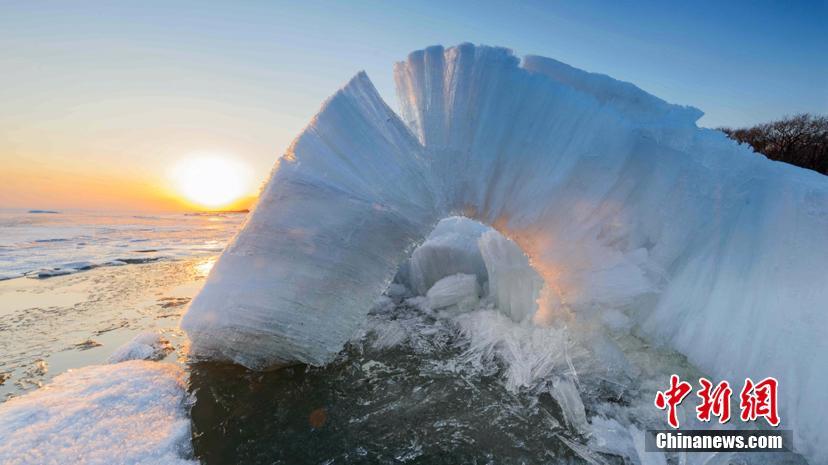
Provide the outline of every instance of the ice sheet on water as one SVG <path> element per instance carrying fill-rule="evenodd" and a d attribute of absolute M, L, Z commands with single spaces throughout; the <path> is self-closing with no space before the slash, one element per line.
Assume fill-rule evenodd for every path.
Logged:
<path fill-rule="evenodd" d="M 111 365 L 92 366 L 70 371 L 58 376 L 47 386 L 20 397 L 12 399 L 0 405 L 0 463 L 12 465 L 60 465 L 69 463 L 82 465 L 137 464 L 195 464 L 199 462 L 188 458 L 191 454 L 190 421 L 187 415 L 188 401 L 183 370 L 173 365 L 139 361 Z"/>
<path fill-rule="evenodd" d="M 183 321 L 196 355 L 232 360 L 257 369 L 292 360 L 320 365 L 330 361 L 359 327 L 375 297 L 384 290 L 404 258 L 441 218 L 461 214 L 493 226 L 521 246 L 546 284 L 547 300 L 557 310 L 597 316 L 611 307 L 630 316 L 634 331 L 679 350 L 712 377 L 731 380 L 776 376 L 780 381 L 783 426 L 794 430 L 796 444 L 817 463 L 828 461 L 828 450 L 816 446 L 828 441 L 825 400 L 828 312 L 828 177 L 761 158 L 716 131 L 697 128 L 698 109 L 668 104 L 627 83 L 573 69 L 539 57 L 527 58 L 522 66 L 510 50 L 465 44 L 447 49 L 435 47 L 416 52 L 395 67 L 402 119 L 387 107 L 363 72 L 334 95 L 280 160 L 245 227 L 222 256 Z"/>
<path fill-rule="evenodd" d="M 47 215 L 34 215 L 12 210 L 0 211 L 0 246 L 6 259 L 0 262 L 0 279 L 25 275 L 42 279 L 86 270 L 100 266 L 109 266 L 140 262 L 147 259 L 180 258 L 219 253 L 245 216 L 239 214 L 196 216 L 181 214 L 167 214 L 156 216 L 141 216 L 84 212 L 57 212 Z"/>

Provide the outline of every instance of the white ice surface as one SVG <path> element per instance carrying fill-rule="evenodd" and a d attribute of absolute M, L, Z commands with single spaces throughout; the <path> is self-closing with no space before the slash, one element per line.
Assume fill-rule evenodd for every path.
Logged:
<path fill-rule="evenodd" d="M 779 378 L 783 427 L 793 429 L 797 446 L 815 463 L 828 463 L 827 395 L 828 367 L 828 228 L 828 177 L 757 156 L 716 131 L 696 127 L 699 110 L 669 104 L 633 86 L 540 57 L 528 57 L 522 65 L 509 50 L 466 44 L 451 48 L 433 47 L 413 53 L 395 68 L 402 119 L 387 107 L 363 72 L 330 99 L 279 162 L 244 227 L 219 260 L 182 322 L 197 356 L 232 360 L 256 369 L 290 361 L 324 364 L 332 359 L 358 327 L 376 297 L 387 287 L 400 263 L 443 217 L 461 214 L 492 226 L 520 245 L 545 282 L 544 306 L 538 312 L 564 311 L 598 316 L 609 308 L 627 313 L 640 335 L 675 348 L 712 377 L 734 381 L 769 376 Z"/>
<path fill-rule="evenodd" d="M 45 387 L 0 404 L 0 463 L 7 465 L 58 465 L 69 464 L 85 465 L 135 464 L 156 465 L 195 464 L 199 462 L 187 458 L 191 456 L 190 421 L 188 417 L 188 400 L 183 370 L 174 365 L 140 361 L 134 361 L 111 365 L 91 366 L 61 374 Z"/>

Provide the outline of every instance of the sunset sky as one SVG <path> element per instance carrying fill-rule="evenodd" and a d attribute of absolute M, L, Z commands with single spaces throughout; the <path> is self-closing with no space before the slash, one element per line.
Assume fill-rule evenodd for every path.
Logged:
<path fill-rule="evenodd" d="M 311 2 L 6 2 L 0 1 L 0 208 L 50 209 L 159 210 L 238 207 L 254 194 L 275 161 L 329 96 L 359 70 L 365 69 L 388 102 L 396 109 L 391 66 L 410 51 L 434 44 L 453 45 L 464 41 L 512 47 L 518 55 L 535 54 L 557 58 L 574 66 L 629 81 L 669 101 L 697 106 L 706 112 L 701 126 L 747 125 L 799 112 L 828 113 L 828 9 L 825 2 L 677 2 L 669 6 L 659 2 L 493 2 Z M 205 199 L 203 180 L 187 178 L 185 171 L 195 163 L 234 178 L 210 205 L 187 196 Z M 243 201 L 224 203 L 224 196 Z"/>

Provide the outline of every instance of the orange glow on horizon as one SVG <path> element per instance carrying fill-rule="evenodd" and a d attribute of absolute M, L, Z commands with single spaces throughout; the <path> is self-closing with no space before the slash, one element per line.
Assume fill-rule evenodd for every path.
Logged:
<path fill-rule="evenodd" d="M 238 210 L 249 209 L 256 200 L 257 192 L 252 177 L 239 195 L 222 204 L 213 206 L 187 198 L 169 176 L 171 168 L 162 168 L 156 172 L 146 170 L 142 172 L 119 170 L 111 167 L 95 166 L 93 170 L 88 166 L 29 163 L 8 163 L 0 173 L 0 207 L 30 209 L 124 211 L 170 212 L 193 211 Z"/>

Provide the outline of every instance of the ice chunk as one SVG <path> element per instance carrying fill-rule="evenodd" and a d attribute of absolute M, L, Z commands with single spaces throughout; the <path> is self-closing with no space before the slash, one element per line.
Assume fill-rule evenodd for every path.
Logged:
<path fill-rule="evenodd" d="M 532 317 L 537 309 L 537 303 L 540 292 L 544 284 L 543 280 L 531 266 L 526 256 L 519 246 L 496 231 L 490 231 L 483 234 L 479 240 L 479 248 L 483 257 L 489 278 L 489 292 L 494 298 L 498 309 L 516 321 L 521 321 Z"/>
<path fill-rule="evenodd" d="M 435 310 L 445 309 L 450 307 L 458 311 L 463 312 L 474 309 L 479 300 L 480 289 L 475 275 L 458 273 L 444 278 L 436 282 L 428 291 L 426 296 L 428 300 L 429 307 Z"/>
<path fill-rule="evenodd" d="M 527 321 L 518 324 L 502 313 L 490 310 L 480 310 L 460 315 L 455 318 L 460 334 L 469 340 L 469 346 L 465 352 L 464 357 L 469 364 L 480 366 L 485 365 L 488 360 L 495 359 L 506 368 L 505 376 L 505 385 L 510 390 L 516 391 L 522 388 L 535 388 L 540 382 L 554 375 L 562 375 L 570 371 L 568 356 L 572 342 L 564 328 L 536 326 Z"/>
<path fill-rule="evenodd" d="M 589 430 L 589 425 L 586 419 L 585 408 L 577 387 L 573 379 L 569 377 L 560 377 L 555 380 L 550 391 L 550 393 L 562 410 L 566 423 L 581 434 L 586 434 Z"/>
<path fill-rule="evenodd" d="M 450 217 L 440 221 L 424 243 L 414 251 L 408 263 L 408 277 L 411 287 L 416 293 L 423 295 L 439 280 L 447 276 L 458 273 L 473 274 L 477 276 L 480 283 L 484 283 L 487 279 L 487 274 L 481 253 L 477 245 L 478 238 L 486 231 L 490 229 L 478 222 L 463 217 Z"/>
<path fill-rule="evenodd" d="M 139 361 L 133 361 L 112 365 L 92 366 L 70 371 L 58 376 L 47 386 L 20 397 L 14 398 L 0 405 L 0 463 L 14 465 L 107 464 L 198 464 L 191 457 L 191 437 L 185 376 L 181 368 L 168 364 Z"/>
<path fill-rule="evenodd" d="M 71 274 L 77 272 L 77 270 L 73 269 L 55 268 L 50 269 L 42 269 L 35 271 L 27 273 L 26 274 L 27 277 L 41 279 Z"/>
<path fill-rule="evenodd" d="M 255 369 L 292 361 L 321 364 L 331 361 L 360 326 L 374 299 L 385 290 L 402 261 L 442 218 L 460 214 L 496 228 L 522 248 L 560 306 L 574 313 L 597 315 L 604 309 L 618 309 L 630 317 L 635 332 L 680 351 L 712 378 L 734 380 L 775 376 L 780 382 L 782 427 L 794 430 L 794 443 L 815 463 L 828 462 L 828 428 L 823 420 L 828 414 L 823 388 L 828 382 L 828 338 L 823 337 L 828 318 L 828 177 L 759 157 L 717 132 L 696 127 L 697 110 L 664 102 L 630 85 L 531 57 L 523 65 L 509 50 L 465 44 L 447 49 L 438 46 L 414 53 L 395 67 L 402 119 L 386 106 L 363 72 L 334 95 L 279 161 L 243 229 L 224 252 L 181 323 L 191 338 L 194 356 L 232 360 Z"/>
<path fill-rule="evenodd" d="M 89 261 L 79 261 L 77 262 L 72 262 L 63 264 L 60 268 L 67 269 L 71 269 L 79 271 L 83 271 L 91 269 L 97 266 Z"/>
<path fill-rule="evenodd" d="M 162 360 L 173 348 L 169 341 L 156 332 L 145 332 L 136 336 L 130 341 L 121 346 L 109 356 L 107 363 L 117 363 L 130 360 Z"/>
<path fill-rule="evenodd" d="M 392 320 L 384 325 L 377 325 L 372 328 L 376 334 L 376 338 L 372 344 L 374 348 L 384 349 L 396 346 L 404 342 L 408 338 L 408 334 L 406 330 L 400 322 Z"/>
<path fill-rule="evenodd" d="M 631 463 L 640 464 L 637 449 L 629 430 L 616 420 L 600 416 L 591 417 L 591 434 L 588 445 L 591 450 L 627 458 Z"/>

